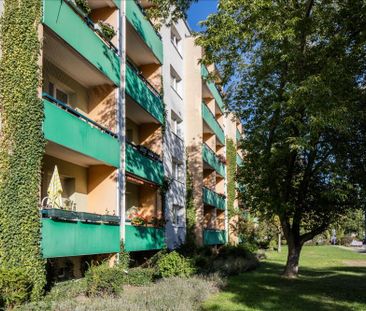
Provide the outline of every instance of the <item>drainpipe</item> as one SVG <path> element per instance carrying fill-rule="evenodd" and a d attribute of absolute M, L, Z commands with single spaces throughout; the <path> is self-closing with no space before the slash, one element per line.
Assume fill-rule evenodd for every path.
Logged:
<path fill-rule="evenodd" d="M 125 178 L 125 100 L 125 82 L 126 46 L 126 33 L 125 35 L 126 23 L 125 15 L 126 9 L 126 0 L 121 0 L 121 6 L 119 12 L 119 25 L 118 29 L 119 41 L 120 65 L 120 74 L 121 80 L 120 85 L 118 91 L 118 100 L 117 117 L 118 137 L 120 144 L 120 167 L 118 171 L 118 189 L 117 193 L 118 201 L 118 214 L 121 218 L 120 225 L 120 232 L 121 240 L 125 241 L 125 195 L 126 191 Z"/>

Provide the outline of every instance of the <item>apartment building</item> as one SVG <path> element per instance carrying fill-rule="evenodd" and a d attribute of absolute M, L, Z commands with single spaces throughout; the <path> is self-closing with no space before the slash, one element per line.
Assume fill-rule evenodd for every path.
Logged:
<path fill-rule="evenodd" d="M 43 84 L 38 95 L 43 99 L 45 117 L 42 130 L 47 141 L 42 167 L 42 182 L 40 186 L 41 243 L 42 253 L 57 277 L 64 278 L 81 275 L 87 264 L 94 259 L 115 260 L 123 242 L 125 250 L 134 253 L 154 252 L 166 247 L 174 249 L 184 242 L 186 233 L 186 170 L 192 176 L 196 211 L 196 240 L 199 245 L 220 245 L 228 242 L 228 228 L 226 190 L 225 140 L 227 135 L 236 136 L 242 129 L 238 122 L 226 117 L 222 95 L 214 82 L 207 80 L 208 73 L 216 69 L 213 65 L 207 68 L 199 63 L 203 50 L 197 46 L 185 21 L 180 21 L 169 27 L 163 26 L 158 33 L 145 14 L 151 4 L 147 1 L 121 0 L 87 0 L 90 13 L 72 0 L 44 0 L 43 5 L 43 16 L 39 34 L 42 45 L 40 60 Z M 110 37 L 103 29 L 111 27 L 116 31 Z"/>

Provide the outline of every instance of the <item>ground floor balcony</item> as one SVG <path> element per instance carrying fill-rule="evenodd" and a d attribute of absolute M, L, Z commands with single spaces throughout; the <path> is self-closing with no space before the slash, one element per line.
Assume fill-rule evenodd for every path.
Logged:
<path fill-rule="evenodd" d="M 130 252 L 139 251 L 144 251 L 157 250 L 162 249 L 166 247 L 165 236 L 165 228 L 161 227 L 159 228 L 155 227 L 139 226 L 135 226 L 130 224 L 126 224 L 125 229 L 125 250 Z"/>
<path fill-rule="evenodd" d="M 204 229 L 203 236 L 203 241 L 204 245 L 210 246 L 211 245 L 218 245 L 225 244 L 226 242 L 226 234 L 225 230 L 209 229 Z"/>
<path fill-rule="evenodd" d="M 44 104 L 45 118 L 43 126 L 44 135 L 48 141 L 96 160 L 108 165 L 119 167 L 120 163 L 120 145 L 117 136 L 108 129 L 95 122 L 71 107 L 47 94 L 44 94 Z"/>
<path fill-rule="evenodd" d="M 43 258 L 52 258 L 115 253 L 120 252 L 120 221 L 119 217 L 110 215 L 103 215 L 57 209 L 44 209 L 42 212 L 42 234 L 41 247 Z"/>
<path fill-rule="evenodd" d="M 205 205 L 213 206 L 214 207 L 223 210 L 225 210 L 226 206 L 226 197 L 208 188 L 204 187 L 203 190 L 203 201 Z"/>

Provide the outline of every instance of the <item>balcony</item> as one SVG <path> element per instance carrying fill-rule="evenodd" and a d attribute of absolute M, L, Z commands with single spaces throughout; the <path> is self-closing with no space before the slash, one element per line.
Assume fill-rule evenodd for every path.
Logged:
<path fill-rule="evenodd" d="M 242 136 L 239 130 L 237 128 L 236 130 L 236 139 L 238 143 L 240 140 L 241 140 Z"/>
<path fill-rule="evenodd" d="M 237 166 L 241 166 L 243 162 L 243 160 L 239 154 L 236 154 L 236 160 Z"/>
<path fill-rule="evenodd" d="M 101 215 L 74 212 L 63 210 L 42 210 L 42 235 L 41 246 L 43 258 L 50 258 L 76 256 L 116 253 L 120 252 L 120 231 L 119 218 L 115 216 L 110 216 L 108 220 Z"/>
<path fill-rule="evenodd" d="M 163 62 L 163 48 L 162 41 L 160 37 L 155 30 L 153 26 L 150 22 L 146 17 L 144 13 L 142 8 L 137 4 L 135 0 L 126 1 L 126 15 L 128 23 L 127 26 L 127 32 L 128 42 L 136 53 L 136 54 L 145 55 L 150 58 L 156 58 L 150 62 L 159 62 L 161 65 Z M 149 51 L 146 51 L 146 48 L 152 51 L 152 57 L 149 56 Z M 126 47 L 129 49 L 129 46 Z"/>
<path fill-rule="evenodd" d="M 206 82 L 206 84 L 211 93 L 215 100 L 222 113 L 224 113 L 224 104 L 221 95 L 216 86 L 214 82 L 207 80 L 207 78 L 209 74 L 207 68 L 202 63 L 201 68 L 201 75 Z"/>
<path fill-rule="evenodd" d="M 164 170 L 162 161 L 156 158 L 155 154 L 149 155 L 148 149 L 145 153 L 138 149 L 142 147 L 140 147 L 127 143 L 126 146 L 126 172 L 130 173 L 143 179 L 151 182 L 155 184 L 162 185 L 164 177 Z"/>
<path fill-rule="evenodd" d="M 223 177 L 225 177 L 225 165 L 221 162 L 213 151 L 205 144 L 203 144 L 202 157 L 203 155 L 203 161 L 219 174 Z"/>
<path fill-rule="evenodd" d="M 107 129 L 86 117 L 67 105 L 53 98 L 44 93 L 44 100 L 45 118 L 43 126 L 44 135 L 47 140 L 87 156 L 98 160 L 106 164 L 116 167 L 120 167 L 120 146 L 116 135 Z"/>
<path fill-rule="evenodd" d="M 226 204 L 226 202 L 225 197 L 205 187 L 203 189 L 203 200 L 204 204 L 209 205 L 222 210 L 225 210 Z"/>
<path fill-rule="evenodd" d="M 209 229 L 204 229 L 203 235 L 203 239 L 204 245 L 216 245 L 225 244 L 226 242 L 226 234 L 225 230 Z"/>
<path fill-rule="evenodd" d="M 44 9 L 43 24 L 53 31 L 56 35 L 64 41 L 74 50 L 79 54 L 98 71 L 102 73 L 114 84 L 118 86 L 120 83 L 120 59 L 112 45 L 103 40 L 93 29 L 92 22 L 78 14 L 71 4 L 65 0 L 53 1 L 44 1 Z M 72 58 L 71 53 L 69 58 L 64 58 L 64 65 L 68 67 L 68 60 Z M 55 47 L 54 51 L 55 59 L 60 51 Z M 55 46 L 52 41 L 49 45 Z M 86 75 L 86 71 L 82 71 L 83 74 Z M 63 47 L 62 51 L 67 48 Z M 69 66 L 72 66 L 71 61 Z"/>
<path fill-rule="evenodd" d="M 164 122 L 164 110 L 162 100 L 159 93 L 143 78 L 131 64 L 126 65 L 126 91 L 129 96 L 146 112 L 150 114 L 156 120 L 161 124 Z M 135 1 L 127 1 L 130 3 Z"/>
<path fill-rule="evenodd" d="M 225 145 L 225 137 L 223 129 L 221 127 L 215 118 L 215 117 L 209 109 L 206 104 L 202 103 L 202 115 L 205 122 L 212 131 L 217 137 L 221 144 Z"/>
<path fill-rule="evenodd" d="M 142 251 L 157 250 L 162 249 L 166 247 L 165 238 L 165 228 L 160 228 L 141 226 L 133 226 L 129 224 L 125 224 L 125 250 L 130 252 L 133 251 Z"/>

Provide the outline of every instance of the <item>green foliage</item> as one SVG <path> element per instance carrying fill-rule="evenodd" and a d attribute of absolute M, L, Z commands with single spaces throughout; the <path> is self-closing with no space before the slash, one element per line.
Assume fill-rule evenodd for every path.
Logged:
<path fill-rule="evenodd" d="M 31 288 L 32 284 L 27 274 L 27 271 L 23 268 L 18 267 L 9 269 L 3 268 L 0 269 L 0 307 L 13 307 L 24 303 L 28 301 L 30 297 Z"/>
<path fill-rule="evenodd" d="M 186 277 L 191 275 L 196 271 L 190 260 L 185 258 L 177 252 L 173 250 L 173 252 L 167 254 L 158 259 L 156 265 L 156 273 L 158 277 L 166 278 L 175 276 Z"/>
<path fill-rule="evenodd" d="M 75 0 L 76 5 L 87 15 L 89 15 L 91 13 L 91 9 L 89 5 L 87 0 Z"/>
<path fill-rule="evenodd" d="M 186 247 L 189 247 L 193 249 L 195 248 L 195 236 L 196 218 L 196 214 L 194 200 L 193 182 L 191 174 L 189 170 L 188 160 L 189 156 L 188 157 L 188 152 L 186 152 L 186 243 L 185 241 Z"/>
<path fill-rule="evenodd" d="M 226 162 L 227 172 L 227 199 L 228 217 L 229 219 L 235 215 L 237 211 L 235 210 L 234 205 L 235 198 L 236 194 L 236 147 L 232 139 L 226 138 L 226 158 L 227 164 Z"/>
<path fill-rule="evenodd" d="M 111 41 L 116 34 L 116 32 L 113 26 L 108 23 L 101 21 L 99 21 L 98 24 L 100 26 L 102 34 L 103 34 L 104 38 L 106 38 L 107 41 Z"/>
<path fill-rule="evenodd" d="M 41 180 L 41 162 L 43 157 L 45 144 L 42 129 L 42 124 L 44 116 L 43 105 L 38 95 L 41 78 L 39 65 L 40 43 L 38 39 L 38 27 L 40 23 L 42 12 L 42 1 L 36 0 L 5 0 L 3 14 L 0 24 L 0 40 L 2 55 L 0 62 L 0 93 L 1 115 L 0 153 L 0 265 L 8 269 L 21 266 L 25 269 L 32 286 L 31 299 L 37 299 L 41 297 L 45 283 L 45 263 L 41 256 L 40 242 L 41 234 L 40 214 L 38 209 L 39 199 L 39 188 Z"/>
<path fill-rule="evenodd" d="M 128 272 L 125 277 L 125 283 L 134 286 L 144 286 L 149 284 L 153 281 L 155 272 L 156 271 L 152 268 L 147 268 L 135 267 L 137 268 L 132 268 L 128 270 Z"/>
<path fill-rule="evenodd" d="M 278 215 L 295 264 L 303 244 L 325 230 L 330 224 L 350 210 L 364 205 L 366 178 L 365 170 L 366 124 L 365 88 L 366 48 L 365 26 L 366 6 L 363 0 L 322 2 L 310 0 L 292 1 L 284 5 L 281 1 L 221 0 L 216 14 L 210 15 L 204 25 L 206 29 L 198 41 L 206 51 L 204 63 L 218 62 L 225 83 L 229 83 L 228 93 L 229 108 L 234 110 L 245 124 L 246 132 L 241 144 L 246 156 L 246 165 L 240 168 L 238 182 L 243 185 L 242 198 L 247 208 L 258 212 L 269 219 L 274 215 Z"/>
<path fill-rule="evenodd" d="M 123 286 L 125 278 L 125 271 L 117 267 L 113 268 L 109 267 L 107 263 L 102 264 L 97 266 L 91 266 L 85 275 L 86 283 L 86 294 L 91 297 L 100 296 L 112 296 L 117 297 L 123 290 Z"/>
<path fill-rule="evenodd" d="M 128 269 L 129 265 L 130 265 L 130 253 L 126 251 L 125 250 L 124 242 L 122 240 L 120 246 L 120 251 L 118 261 L 118 266 L 122 269 Z"/>

